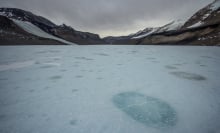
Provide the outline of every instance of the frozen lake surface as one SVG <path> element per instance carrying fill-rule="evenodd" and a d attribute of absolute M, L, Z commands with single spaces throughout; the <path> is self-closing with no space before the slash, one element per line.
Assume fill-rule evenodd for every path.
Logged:
<path fill-rule="evenodd" d="M 220 133 L 220 82 L 219 78 L 220 72 L 220 47 L 169 46 L 0 46 L 0 133 Z"/>

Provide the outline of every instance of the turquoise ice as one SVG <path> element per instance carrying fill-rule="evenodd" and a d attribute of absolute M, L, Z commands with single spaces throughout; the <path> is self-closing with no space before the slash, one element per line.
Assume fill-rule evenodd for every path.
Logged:
<path fill-rule="evenodd" d="M 135 92 L 125 92 L 116 95 L 113 97 L 113 101 L 116 106 L 123 111 L 128 115 L 135 120 L 142 123 L 147 126 L 158 127 L 166 127 L 175 126 L 175 125 L 177 121 L 177 117 L 176 112 L 170 105 L 163 101 L 159 99 L 152 97 L 143 95 L 143 94 Z"/>

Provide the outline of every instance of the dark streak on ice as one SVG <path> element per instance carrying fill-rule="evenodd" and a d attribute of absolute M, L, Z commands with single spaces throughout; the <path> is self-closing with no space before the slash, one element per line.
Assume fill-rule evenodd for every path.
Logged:
<path fill-rule="evenodd" d="M 177 72 L 173 72 L 169 73 L 179 78 L 181 78 L 191 80 L 199 81 L 206 80 L 206 77 L 203 76 L 198 74 L 191 73 L 178 71 Z"/>
<path fill-rule="evenodd" d="M 7 118 L 7 116 L 3 114 L 1 115 L 0 116 L 0 121 L 5 121 Z"/>
<path fill-rule="evenodd" d="M 89 60 L 87 61 L 91 60 L 95 60 L 91 58 L 81 57 L 75 57 L 75 59 L 84 60 Z"/>
<path fill-rule="evenodd" d="M 74 93 L 78 91 L 78 89 L 72 89 L 72 93 Z"/>
<path fill-rule="evenodd" d="M 166 65 L 165 68 L 173 70 L 171 69 L 177 69 L 177 67 L 169 65 Z"/>
<path fill-rule="evenodd" d="M 102 77 L 97 77 L 96 79 L 100 80 L 104 79 Z"/>
<path fill-rule="evenodd" d="M 105 56 L 110 56 L 108 54 L 102 53 L 96 53 L 96 55 Z"/>
<path fill-rule="evenodd" d="M 155 60 L 157 58 L 149 57 L 145 59 L 149 60 Z"/>
<path fill-rule="evenodd" d="M 49 78 L 52 80 L 57 80 L 62 78 L 62 76 L 58 75 L 57 76 L 53 76 Z"/>
<path fill-rule="evenodd" d="M 1 81 L 5 81 L 9 79 L 6 78 L 0 78 Z"/>
<path fill-rule="evenodd" d="M 78 78 L 83 78 L 83 76 L 81 75 L 78 75 L 74 77 Z"/>
<path fill-rule="evenodd" d="M 77 120 L 71 120 L 70 122 L 70 126 L 71 125 L 73 126 L 77 124 Z"/>

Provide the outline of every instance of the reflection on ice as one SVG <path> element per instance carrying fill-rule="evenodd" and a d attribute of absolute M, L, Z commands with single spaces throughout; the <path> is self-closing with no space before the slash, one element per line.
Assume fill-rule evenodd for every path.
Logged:
<path fill-rule="evenodd" d="M 144 124 L 147 126 L 160 128 L 173 126 L 176 124 L 177 120 L 177 116 L 175 111 L 170 105 L 163 101 L 156 98 L 151 97 L 135 92 L 124 92 L 126 93 L 121 93 L 113 97 L 113 103 L 120 109 L 135 120 Z"/>

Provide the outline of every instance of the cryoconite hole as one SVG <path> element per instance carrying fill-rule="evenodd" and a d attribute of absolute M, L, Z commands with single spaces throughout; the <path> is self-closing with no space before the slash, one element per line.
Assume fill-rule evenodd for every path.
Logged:
<path fill-rule="evenodd" d="M 115 106 L 124 112 L 129 116 L 135 120 L 139 122 L 144 124 L 146 126 L 158 128 L 169 127 L 175 126 L 177 121 L 177 117 L 176 112 L 170 105 L 165 102 L 153 97 L 146 96 L 142 94 L 135 92 L 125 92 L 115 95 L 112 100 Z"/>

